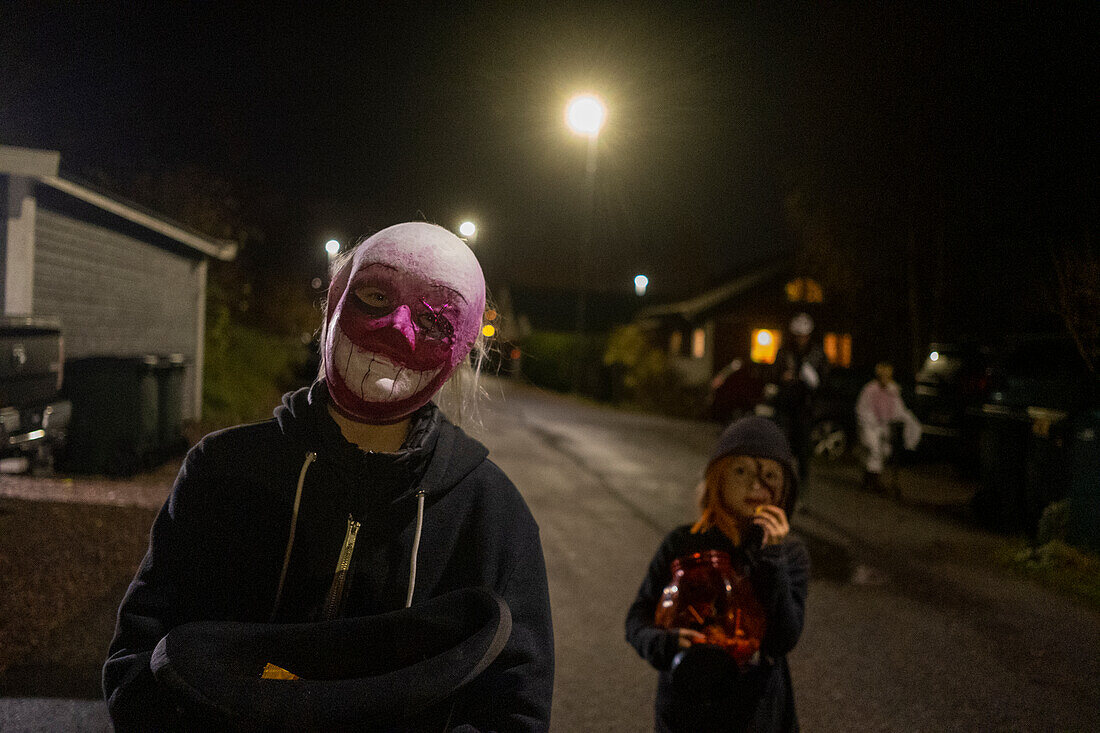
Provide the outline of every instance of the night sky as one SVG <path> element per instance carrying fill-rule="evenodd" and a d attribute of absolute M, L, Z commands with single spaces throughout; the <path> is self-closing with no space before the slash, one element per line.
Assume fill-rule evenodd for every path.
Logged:
<path fill-rule="evenodd" d="M 574 288 L 587 208 L 584 185 L 585 142 L 563 127 L 563 106 L 574 92 L 595 91 L 609 104 L 609 122 L 599 140 L 593 251 L 581 280 L 588 290 L 629 292 L 634 273 L 649 275 L 655 300 L 687 295 L 807 241 L 806 202 L 817 221 L 841 221 L 870 263 L 890 258 L 908 234 L 931 243 L 924 269 L 955 272 L 944 288 L 944 303 L 998 296 L 1010 301 L 1059 242 L 1092 240 L 1096 218 L 1096 3 L 445 3 L 408 10 L 401 2 L 336 9 L 317 2 L 292 10 L 242 3 L 4 3 L 0 7 L 0 143 L 61 150 L 64 174 L 116 185 L 140 200 L 143 178 L 167 173 L 192 181 L 218 181 L 208 192 L 265 234 L 241 259 L 304 274 L 323 268 L 322 243 L 332 235 L 345 241 L 402 220 L 425 219 L 454 229 L 467 216 L 482 227 L 474 244 L 491 283 Z"/>

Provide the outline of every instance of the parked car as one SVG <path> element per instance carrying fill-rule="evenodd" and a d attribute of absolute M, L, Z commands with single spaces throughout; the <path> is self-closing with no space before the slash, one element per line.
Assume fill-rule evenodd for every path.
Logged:
<path fill-rule="evenodd" d="M 873 371 L 866 369 L 832 367 L 815 396 L 813 421 L 811 427 L 810 438 L 815 456 L 829 460 L 835 460 L 845 455 L 858 441 L 855 407 L 860 391 L 873 377 Z"/>
<path fill-rule="evenodd" d="M 973 473 L 977 467 L 974 457 L 976 453 L 979 421 L 974 412 L 987 399 L 995 350 L 986 345 L 967 343 L 949 343 L 937 342 L 929 344 L 926 358 L 915 377 L 914 393 L 910 408 L 922 424 L 921 450 L 939 454 L 953 460 L 964 473 Z"/>
<path fill-rule="evenodd" d="M 746 359 L 736 358 L 728 364 L 714 376 L 711 382 L 708 408 L 711 419 L 725 424 L 744 415 L 753 413 L 755 406 L 762 400 L 769 365 L 759 364 Z"/>
<path fill-rule="evenodd" d="M 50 466 L 56 450 L 63 444 L 71 413 L 71 403 L 59 397 L 63 370 L 63 342 L 60 327 L 56 322 L 28 317 L 2 317 L 0 321 L 0 455 L 5 470 L 25 471 L 40 466 Z"/>
<path fill-rule="evenodd" d="M 1076 343 L 1069 336 L 1053 335 L 1025 335 L 1008 339 L 1001 353 L 992 363 L 988 371 L 987 401 L 1003 406 L 1050 410 L 1057 414 L 1072 414 L 1080 409 L 1094 406 L 1097 395 L 1097 376 L 1089 371 Z"/>

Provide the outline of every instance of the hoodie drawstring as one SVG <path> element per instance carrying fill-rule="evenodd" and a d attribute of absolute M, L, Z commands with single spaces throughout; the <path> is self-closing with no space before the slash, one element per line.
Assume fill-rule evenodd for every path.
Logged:
<path fill-rule="evenodd" d="M 306 474 L 311 464 L 316 460 L 317 454 L 311 451 L 307 453 L 299 475 L 293 507 L 288 539 L 284 556 L 284 560 L 279 579 L 274 603 L 269 622 L 274 622 L 279 606 L 289 565 L 296 529 L 301 498 Z"/>
<path fill-rule="evenodd" d="M 410 558 L 410 568 L 406 608 L 411 607 L 415 585 L 417 563 L 417 559 L 423 524 L 423 517 L 426 493 L 424 489 L 420 489 L 417 493 L 417 517 L 414 538 Z"/>

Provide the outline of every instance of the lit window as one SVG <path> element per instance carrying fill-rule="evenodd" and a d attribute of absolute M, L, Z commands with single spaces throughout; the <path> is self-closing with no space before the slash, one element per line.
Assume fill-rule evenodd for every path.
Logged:
<path fill-rule="evenodd" d="M 767 329 L 755 329 L 752 333 L 752 342 L 750 352 L 750 358 L 753 362 L 765 364 L 772 364 L 775 360 L 781 338 L 779 331 Z"/>
<path fill-rule="evenodd" d="M 815 280 L 808 278 L 797 278 L 785 284 L 785 293 L 788 301 L 796 302 L 819 303 L 823 301 L 823 290 L 820 284 Z"/>
<path fill-rule="evenodd" d="M 692 358 L 702 358 L 705 354 L 706 339 L 705 334 L 705 330 L 702 328 L 697 328 L 693 331 L 692 338 Z"/>
<path fill-rule="evenodd" d="M 679 331 L 675 331 L 671 333 L 669 340 L 669 345 L 668 350 L 671 355 L 678 355 L 681 353 L 682 345 L 682 333 Z"/>
<path fill-rule="evenodd" d="M 824 335 L 823 340 L 823 347 L 827 358 L 830 364 L 845 367 L 851 366 L 851 343 L 852 339 L 850 334 L 839 334 L 829 332 Z"/>

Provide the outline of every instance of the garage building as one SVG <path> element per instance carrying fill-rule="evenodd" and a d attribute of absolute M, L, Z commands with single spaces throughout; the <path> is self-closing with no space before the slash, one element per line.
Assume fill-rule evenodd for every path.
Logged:
<path fill-rule="evenodd" d="M 0 221 L 0 301 L 4 315 L 25 315 L 58 320 L 62 329 L 66 359 L 99 356 L 121 357 L 178 354 L 184 357 L 183 420 L 196 420 L 200 417 L 207 272 L 209 259 L 232 260 L 236 254 L 236 244 L 202 236 L 162 217 L 78 183 L 59 176 L 60 153 L 0 145 L 0 199 L 4 204 Z"/>

